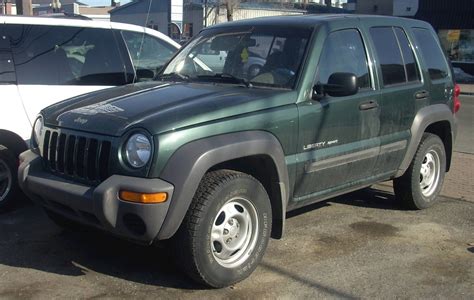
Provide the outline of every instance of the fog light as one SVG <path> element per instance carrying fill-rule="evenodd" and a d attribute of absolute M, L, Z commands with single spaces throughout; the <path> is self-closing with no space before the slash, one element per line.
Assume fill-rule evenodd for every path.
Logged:
<path fill-rule="evenodd" d="M 144 203 L 148 204 L 155 203 L 162 203 L 167 201 L 167 196 L 168 196 L 166 192 L 152 193 L 140 193 L 122 190 L 121 190 L 119 194 L 120 199 L 126 201 L 138 203 Z"/>

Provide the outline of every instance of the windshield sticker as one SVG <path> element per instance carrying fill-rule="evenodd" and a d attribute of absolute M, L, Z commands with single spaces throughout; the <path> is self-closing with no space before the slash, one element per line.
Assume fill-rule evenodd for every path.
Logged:
<path fill-rule="evenodd" d="M 124 111 L 122 108 L 109 104 L 102 102 L 99 103 L 79 108 L 70 111 L 73 113 L 85 115 L 107 114 L 116 113 Z"/>

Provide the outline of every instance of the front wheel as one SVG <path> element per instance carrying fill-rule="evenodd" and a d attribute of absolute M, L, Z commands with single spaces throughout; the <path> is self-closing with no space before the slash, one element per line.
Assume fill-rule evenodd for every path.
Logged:
<path fill-rule="evenodd" d="M 396 197 L 400 200 L 402 205 L 406 208 L 413 209 L 422 209 L 430 207 L 436 202 L 441 191 L 445 175 L 446 165 L 446 155 L 444 145 L 440 138 L 436 135 L 429 133 L 424 133 L 417 151 L 409 167 L 406 171 L 404 175 L 394 180 L 394 189 Z"/>
<path fill-rule="evenodd" d="M 176 237 L 177 256 L 178 262 L 188 275 L 199 282 L 212 287 L 225 287 L 242 280 L 249 276 L 255 269 L 262 258 L 268 243 L 272 222 L 272 214 L 270 201 L 266 191 L 259 181 L 247 174 L 228 170 L 221 170 L 207 173 L 201 183 L 194 197 L 191 205 Z"/>

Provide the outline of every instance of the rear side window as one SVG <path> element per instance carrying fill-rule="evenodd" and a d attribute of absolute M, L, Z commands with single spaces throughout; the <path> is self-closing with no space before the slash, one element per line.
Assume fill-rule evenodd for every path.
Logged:
<path fill-rule="evenodd" d="M 358 79 L 358 84 L 359 88 L 370 88 L 370 83 L 366 52 L 359 32 L 354 29 L 348 29 L 331 33 L 327 38 L 320 60 L 318 71 L 317 80 L 323 84 L 327 84 L 329 78 L 333 73 L 340 72 L 347 72 L 355 74 Z"/>
<path fill-rule="evenodd" d="M 377 27 L 369 29 L 373 41 L 382 73 L 384 86 L 403 83 L 407 82 L 403 60 L 397 40 L 392 27 Z"/>
<path fill-rule="evenodd" d="M 421 80 L 419 70 L 413 51 L 413 49 L 407 37 L 405 32 L 401 28 L 395 27 L 394 30 L 398 40 L 402 54 L 403 59 L 405 67 L 407 79 L 408 82 L 419 81 Z"/>
<path fill-rule="evenodd" d="M 426 29 L 418 28 L 413 28 L 413 32 L 415 36 L 418 46 L 423 56 L 423 59 L 428 69 L 429 75 L 432 80 L 442 79 L 448 76 L 448 67 L 445 56 L 444 56 L 438 43 L 431 31 Z"/>
<path fill-rule="evenodd" d="M 104 85 L 109 86 L 126 84 L 128 78 L 125 73 L 125 67 L 120 56 L 117 44 L 111 30 L 94 28 L 88 28 L 38 25 L 5 25 L 10 27 L 11 31 L 10 40 L 17 77 L 18 84 L 43 85 Z"/>
<path fill-rule="evenodd" d="M 122 31 L 122 34 L 125 41 L 134 65 L 136 69 L 146 69 L 154 72 L 168 61 L 177 50 L 177 49 L 170 45 L 166 42 L 155 37 L 143 33 L 126 31 Z"/>

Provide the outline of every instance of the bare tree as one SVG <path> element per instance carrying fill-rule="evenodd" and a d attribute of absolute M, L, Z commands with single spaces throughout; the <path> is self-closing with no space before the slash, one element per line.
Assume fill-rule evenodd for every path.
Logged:
<path fill-rule="evenodd" d="M 239 5 L 240 4 L 240 0 L 222 0 L 222 2 L 225 6 L 226 7 L 227 21 L 233 21 L 233 17 L 234 11 Z"/>

